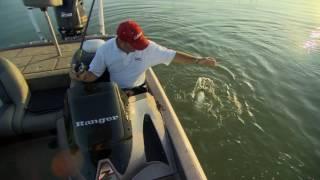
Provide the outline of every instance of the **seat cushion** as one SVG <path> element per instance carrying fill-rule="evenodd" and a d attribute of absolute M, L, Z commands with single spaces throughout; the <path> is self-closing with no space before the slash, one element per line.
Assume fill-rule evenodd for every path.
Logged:
<path fill-rule="evenodd" d="M 22 125 L 23 133 L 28 133 L 43 132 L 53 130 L 56 128 L 56 123 L 59 119 L 63 118 L 63 110 L 59 110 L 57 111 L 48 113 L 40 114 L 33 113 L 27 112 L 24 117 Z"/>
<path fill-rule="evenodd" d="M 9 118 L 11 122 L 13 130 L 17 133 L 22 133 L 22 120 L 25 112 L 25 108 L 26 108 L 29 102 L 30 94 L 29 88 L 23 75 L 19 69 L 9 60 L 4 58 L 0 58 L 0 78 L 1 90 L 2 94 L 1 97 L 1 101 L 5 104 L 14 105 L 15 112 L 12 117 L 8 117 L 9 114 L 4 115 Z"/>
<path fill-rule="evenodd" d="M 27 6 L 38 8 L 43 8 L 51 6 L 55 7 L 56 6 L 60 6 L 64 3 L 63 2 L 62 0 L 23 0 L 24 5 Z"/>
<path fill-rule="evenodd" d="M 63 87 L 64 88 L 57 88 L 48 90 L 32 92 L 30 101 L 28 107 L 27 111 L 33 113 L 41 114 L 46 113 L 62 110 L 64 105 L 64 101 L 65 93 L 67 88 Z"/>

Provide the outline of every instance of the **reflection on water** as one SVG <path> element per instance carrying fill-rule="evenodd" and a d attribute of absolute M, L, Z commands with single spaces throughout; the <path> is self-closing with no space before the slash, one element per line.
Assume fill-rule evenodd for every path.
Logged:
<path fill-rule="evenodd" d="M 309 39 L 304 43 L 303 48 L 305 48 L 308 52 L 309 53 L 317 51 L 320 49 L 319 44 L 320 46 L 320 27 L 317 28 L 311 32 L 309 37 L 311 38 Z"/>

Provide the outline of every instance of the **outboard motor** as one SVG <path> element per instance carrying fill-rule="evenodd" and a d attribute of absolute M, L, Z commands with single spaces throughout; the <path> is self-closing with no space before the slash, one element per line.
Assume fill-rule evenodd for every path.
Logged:
<path fill-rule="evenodd" d="M 67 102 L 65 106 L 65 118 L 58 120 L 57 125 L 59 147 L 63 155 L 60 162 L 64 174 L 63 177 L 68 177 L 73 180 L 105 180 L 109 179 L 116 180 L 125 180 L 130 179 L 134 180 L 147 179 L 165 179 L 170 176 L 172 180 L 177 175 L 175 161 L 169 138 L 160 114 L 156 109 L 157 108 L 152 96 L 146 94 L 128 99 L 126 95 L 120 90 L 116 84 L 109 82 L 102 83 L 84 84 L 79 84 L 71 88 L 67 92 Z"/>
<path fill-rule="evenodd" d="M 83 0 L 63 0 L 63 4 L 62 6 L 54 7 L 57 23 L 59 27 L 58 29 L 61 35 L 63 40 L 71 39 L 75 39 L 79 37 L 82 33 L 86 24 L 88 19 L 85 13 L 83 2 Z"/>
<path fill-rule="evenodd" d="M 100 175 L 108 177 L 107 179 L 117 179 L 116 176 L 125 172 L 128 166 L 132 148 L 132 138 L 131 123 L 128 119 L 125 109 L 126 96 L 121 97 L 117 84 L 106 82 L 108 83 L 99 83 L 87 85 L 80 85 L 69 89 L 67 93 L 67 104 L 65 112 L 64 128 L 66 131 L 66 137 L 60 136 L 61 138 L 67 140 L 64 148 L 73 154 L 78 154 L 82 160 L 80 167 L 78 167 L 79 171 L 78 177 L 80 176 L 85 179 L 89 180 L 98 178 L 95 176 Z M 58 127 L 58 132 L 61 132 L 61 126 L 60 131 Z M 61 139 L 60 140 L 60 147 L 61 145 Z"/>

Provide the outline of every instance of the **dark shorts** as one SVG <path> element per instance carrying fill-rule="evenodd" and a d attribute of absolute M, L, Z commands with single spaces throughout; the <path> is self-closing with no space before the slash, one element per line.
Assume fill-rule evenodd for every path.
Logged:
<path fill-rule="evenodd" d="M 126 91 L 130 91 L 128 90 L 133 91 L 134 94 L 132 95 L 137 95 L 143 93 L 148 92 L 148 89 L 146 83 L 144 83 L 141 85 L 136 87 L 130 88 L 125 88 L 121 90 Z"/>

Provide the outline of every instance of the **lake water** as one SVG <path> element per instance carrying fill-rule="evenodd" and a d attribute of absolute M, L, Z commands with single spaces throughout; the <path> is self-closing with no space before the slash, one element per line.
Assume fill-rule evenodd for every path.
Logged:
<path fill-rule="evenodd" d="M 181 65 L 159 66 L 155 69 L 188 135 L 209 179 L 224 179 L 228 180 L 249 179 L 283 180 L 306 179 L 320 179 L 320 111 L 320 27 L 320 0 L 151 0 L 147 1 L 139 0 L 106 0 L 104 13 L 107 33 L 114 34 L 118 23 L 127 18 L 135 19 L 144 28 L 146 35 L 155 41 L 167 47 L 201 56 L 212 56 L 217 58 L 219 66 L 214 69 L 192 65 Z M 0 0 L 0 48 L 38 39 L 20 0 Z M 97 32 L 97 17 L 95 16 L 90 27 L 90 32 Z M 43 16 L 36 12 L 43 31 L 47 29 Z M 87 8 L 90 2 L 85 1 Z"/>

